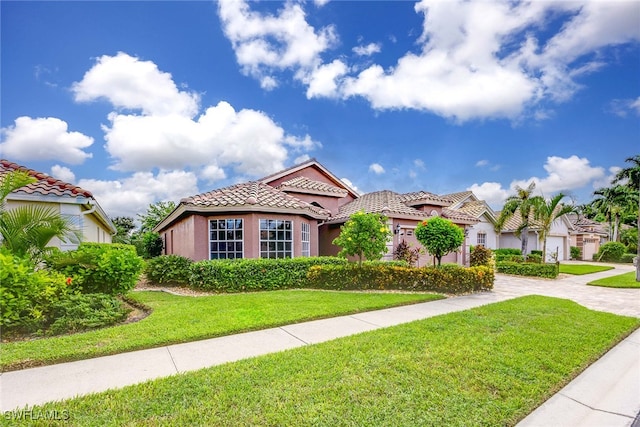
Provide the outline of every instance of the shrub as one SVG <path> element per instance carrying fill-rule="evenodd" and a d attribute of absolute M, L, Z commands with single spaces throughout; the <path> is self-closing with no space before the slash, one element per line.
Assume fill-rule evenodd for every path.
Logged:
<path fill-rule="evenodd" d="M 475 247 L 471 250 L 470 257 L 470 266 L 479 266 L 484 265 L 493 268 L 495 263 L 494 260 L 494 254 L 492 250 L 480 245 Z"/>
<path fill-rule="evenodd" d="M 492 268 L 484 266 L 466 268 L 456 265 L 446 265 L 439 267 L 428 267 L 418 268 L 376 265 L 364 265 L 360 268 L 350 265 L 322 265 L 309 268 L 307 287 L 322 289 L 341 290 L 391 290 L 430 291 L 457 294 L 492 289 L 494 280 L 494 273 Z"/>
<path fill-rule="evenodd" d="M 496 270 L 500 273 L 524 276 L 531 276 L 549 278 L 556 278 L 559 272 L 557 264 L 544 264 L 526 263 L 502 261 L 496 263 Z"/>
<path fill-rule="evenodd" d="M 495 249 L 494 252 L 496 256 L 501 255 L 521 255 L 521 251 L 520 249 L 512 248 L 502 248 L 500 249 Z"/>
<path fill-rule="evenodd" d="M 580 248 L 575 246 L 571 246 L 570 249 L 570 253 L 571 259 L 575 260 L 579 260 L 581 257 L 581 250 Z"/>
<path fill-rule="evenodd" d="M 156 257 L 161 255 L 164 248 L 164 243 L 161 237 L 158 233 L 154 232 L 145 232 L 142 236 L 143 257 L 147 259 Z"/>
<path fill-rule="evenodd" d="M 595 260 L 600 261 L 605 261 L 616 262 L 620 261 L 622 257 L 625 253 L 626 249 L 625 245 L 619 242 L 607 242 L 600 246 L 598 253 L 594 257 Z"/>
<path fill-rule="evenodd" d="M 129 311 L 123 305 L 120 301 L 112 296 L 103 294 L 70 294 L 61 299 L 53 304 L 51 308 L 51 317 L 53 320 L 46 332 L 47 335 L 55 335 L 70 332 L 75 332 L 107 326 L 117 323 L 125 319 Z"/>
<path fill-rule="evenodd" d="M 415 230 L 415 237 L 427 251 L 437 259 L 437 264 L 440 265 L 442 257 L 451 252 L 458 250 L 464 241 L 464 231 L 458 226 L 451 221 L 438 216 L 419 222 Z"/>
<path fill-rule="evenodd" d="M 625 253 L 625 255 L 624 253 L 620 259 L 620 262 L 625 263 L 633 263 L 633 259 L 638 255 L 630 253 Z"/>
<path fill-rule="evenodd" d="M 496 262 L 524 262 L 524 258 L 522 255 L 518 254 L 496 254 L 495 256 Z"/>
<path fill-rule="evenodd" d="M 410 266 L 415 266 L 420 256 L 420 248 L 411 248 L 411 245 L 409 244 L 403 239 L 396 247 L 393 253 L 394 260 L 399 260 L 404 261 Z"/>
<path fill-rule="evenodd" d="M 534 254 L 532 250 L 532 253 L 531 253 L 527 256 L 526 261 L 530 263 L 541 263 L 542 261 L 542 255 L 537 253 Z"/>
<path fill-rule="evenodd" d="M 47 262 L 51 267 L 61 272 L 66 276 L 73 278 L 73 287 L 83 293 L 103 293 L 111 295 L 123 294 L 134 288 L 143 266 L 143 260 L 137 255 L 133 246 L 121 244 L 87 243 L 82 243 L 77 250 L 58 253 L 50 258 Z"/>
<path fill-rule="evenodd" d="M 541 258 L 543 254 L 543 251 L 541 250 L 532 250 L 531 249 L 530 254 L 535 255 L 539 255 Z"/>
<path fill-rule="evenodd" d="M 144 271 L 147 279 L 152 283 L 156 285 L 189 285 L 190 268 L 192 263 L 190 259 L 177 255 L 164 255 L 153 258 L 147 261 Z"/>
<path fill-rule="evenodd" d="M 255 291 L 296 288 L 306 287 L 307 272 L 311 266 L 333 264 L 345 265 L 349 262 L 344 258 L 331 257 L 307 257 L 303 258 L 277 259 L 245 259 L 201 261 L 191 264 L 189 283 L 191 287 L 219 292 L 232 292 Z"/>
<path fill-rule="evenodd" d="M 56 301 L 67 293 L 67 286 L 66 279 L 62 274 L 43 270 L 36 270 L 28 260 L 17 257 L 5 250 L 0 250 L 0 327 L 17 331 L 32 332 L 38 330 L 47 319 L 49 307 Z"/>

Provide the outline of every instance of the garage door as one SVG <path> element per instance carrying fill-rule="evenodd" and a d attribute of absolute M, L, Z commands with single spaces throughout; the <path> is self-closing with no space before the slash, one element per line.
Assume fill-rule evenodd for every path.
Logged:
<path fill-rule="evenodd" d="M 551 255 L 556 253 L 556 250 L 558 253 L 558 260 L 561 261 L 565 260 L 564 252 L 565 246 L 565 238 L 558 236 L 551 236 L 547 238 L 547 257 L 546 261 L 550 262 L 554 261 Z"/>

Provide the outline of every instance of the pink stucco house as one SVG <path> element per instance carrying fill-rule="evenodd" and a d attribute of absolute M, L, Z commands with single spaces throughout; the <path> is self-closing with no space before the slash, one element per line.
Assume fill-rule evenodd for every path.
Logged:
<path fill-rule="evenodd" d="M 388 244 L 387 258 L 391 259 L 393 250 L 402 240 L 419 247 L 413 232 L 419 221 L 436 214 L 451 220 L 467 232 L 479 219 L 461 210 L 449 208 L 454 203 L 451 199 L 423 191 L 401 194 L 386 190 L 360 195 L 317 161 L 313 159 L 256 181 L 238 184 L 182 199 L 174 211 L 154 228 L 163 237 L 166 254 L 178 254 L 195 260 L 241 258 L 273 258 L 330 255 L 336 255 L 340 249 L 331 243 L 339 234 L 341 225 L 348 220 L 350 215 L 360 210 L 385 214 L 394 237 Z M 450 254 L 442 261 L 468 264 L 468 245 L 466 241 L 459 253 Z M 426 253 L 421 257 L 420 266 L 432 261 L 431 257 Z"/>

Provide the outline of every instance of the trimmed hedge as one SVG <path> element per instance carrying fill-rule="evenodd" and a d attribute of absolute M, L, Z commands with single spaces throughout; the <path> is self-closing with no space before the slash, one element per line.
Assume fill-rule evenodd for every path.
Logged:
<path fill-rule="evenodd" d="M 218 292 L 236 292 L 259 291 L 307 287 L 307 272 L 311 267 L 321 265 L 347 265 L 347 259 L 333 257 L 312 257 L 308 258 L 266 259 L 245 259 L 201 261 L 191 264 L 189 282 L 190 286 L 199 289 Z"/>
<path fill-rule="evenodd" d="M 621 264 L 622 263 L 633 263 L 633 259 L 638 255 L 631 253 L 624 253 L 620 259 Z"/>
<path fill-rule="evenodd" d="M 350 265 L 327 265 L 311 267 L 308 274 L 306 286 L 311 288 L 337 290 L 388 290 L 429 291 L 456 294 L 492 289 L 495 275 L 492 268 L 485 266 L 480 266 L 467 268 L 455 265 L 448 265 L 439 267 L 429 267 L 417 268 L 377 265 L 365 265 L 361 267 Z"/>
<path fill-rule="evenodd" d="M 521 250 L 516 248 L 501 248 L 499 249 L 495 249 L 493 250 L 496 255 L 521 255 Z"/>
<path fill-rule="evenodd" d="M 193 262 L 188 258 L 177 255 L 163 255 L 147 260 L 144 270 L 144 274 L 149 282 L 155 285 L 162 286 L 188 286 L 191 272 L 191 266 Z"/>
<path fill-rule="evenodd" d="M 527 263 L 502 261 L 496 263 L 496 270 L 500 273 L 524 276 L 531 276 L 549 278 L 556 278 L 559 273 L 559 267 L 555 264 L 547 264 Z"/>
<path fill-rule="evenodd" d="M 525 260 L 524 258 L 521 254 L 497 253 L 496 252 L 495 257 L 496 262 L 524 262 Z"/>

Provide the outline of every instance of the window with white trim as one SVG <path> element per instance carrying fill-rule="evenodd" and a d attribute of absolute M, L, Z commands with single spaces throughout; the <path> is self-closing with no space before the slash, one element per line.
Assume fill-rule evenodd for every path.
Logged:
<path fill-rule="evenodd" d="M 301 255 L 304 257 L 310 257 L 310 224 L 302 222 L 301 227 Z"/>
<path fill-rule="evenodd" d="M 478 232 L 477 235 L 477 245 L 480 246 L 485 246 L 486 248 L 486 233 L 482 232 Z"/>
<path fill-rule="evenodd" d="M 210 259 L 230 259 L 243 258 L 243 219 L 214 219 L 209 221 L 210 229 Z"/>
<path fill-rule="evenodd" d="M 293 258 L 292 220 L 285 220 L 260 219 L 260 258 Z"/>

